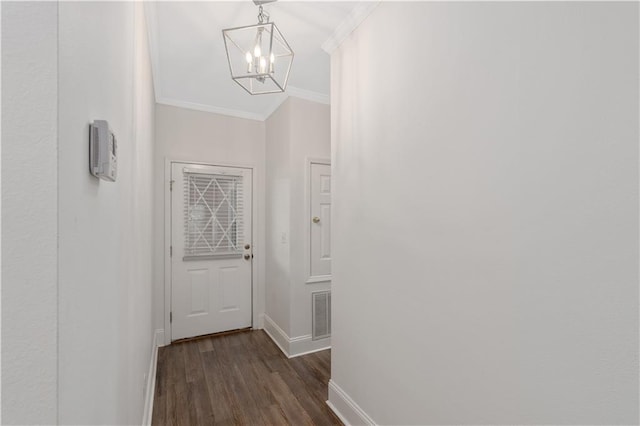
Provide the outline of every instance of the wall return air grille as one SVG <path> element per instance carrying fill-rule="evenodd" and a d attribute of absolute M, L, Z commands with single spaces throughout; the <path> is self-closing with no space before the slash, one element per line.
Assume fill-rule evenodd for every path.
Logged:
<path fill-rule="evenodd" d="M 327 291 L 312 292 L 312 340 L 316 340 L 329 337 L 331 336 L 331 293 L 328 289 Z"/>

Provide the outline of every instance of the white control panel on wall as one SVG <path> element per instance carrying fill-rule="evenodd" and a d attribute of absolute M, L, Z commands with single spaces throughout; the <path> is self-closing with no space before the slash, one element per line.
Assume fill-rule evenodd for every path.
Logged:
<path fill-rule="evenodd" d="M 89 149 L 90 173 L 98 178 L 109 181 L 115 181 L 117 176 L 117 141 L 109 126 L 108 122 L 104 120 L 95 120 L 90 127 L 90 140 Z"/>

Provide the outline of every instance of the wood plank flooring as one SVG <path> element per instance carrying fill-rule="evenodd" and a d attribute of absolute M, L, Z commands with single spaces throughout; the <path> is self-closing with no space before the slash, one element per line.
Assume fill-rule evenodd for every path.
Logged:
<path fill-rule="evenodd" d="M 286 358 L 262 329 L 190 341 L 159 348 L 155 395 L 152 422 L 153 426 L 179 425 L 343 425 L 326 404 L 328 383 L 330 376 L 330 349 L 290 359 Z"/>

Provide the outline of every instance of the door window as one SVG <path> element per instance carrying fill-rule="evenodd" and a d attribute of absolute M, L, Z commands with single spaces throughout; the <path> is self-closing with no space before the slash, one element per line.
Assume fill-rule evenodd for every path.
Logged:
<path fill-rule="evenodd" d="M 194 257 L 242 254 L 243 228 L 243 211 L 242 176 L 235 176 L 212 174 L 194 173 L 184 170 L 184 192 L 186 213 L 185 218 L 185 257 Z"/>

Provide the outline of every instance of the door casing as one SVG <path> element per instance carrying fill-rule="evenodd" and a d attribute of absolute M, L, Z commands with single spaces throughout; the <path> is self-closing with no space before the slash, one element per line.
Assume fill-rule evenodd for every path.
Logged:
<path fill-rule="evenodd" d="M 260 251 L 261 245 L 258 211 L 258 191 L 263 190 L 258 185 L 258 174 L 259 170 L 256 165 L 251 164 L 220 162 L 208 162 L 184 160 L 176 158 L 165 158 L 163 185 L 164 189 L 164 275 L 164 333 L 163 345 L 171 345 L 171 323 L 170 318 L 172 289 L 171 285 L 172 277 L 170 249 L 171 245 L 171 192 L 170 187 L 172 163 L 180 163 L 196 165 L 243 168 L 252 170 L 252 209 L 251 213 L 254 262 L 252 262 L 252 329 L 262 328 L 263 312 L 260 312 L 261 300 L 264 296 L 258 268 L 259 261 L 264 254 Z"/>

